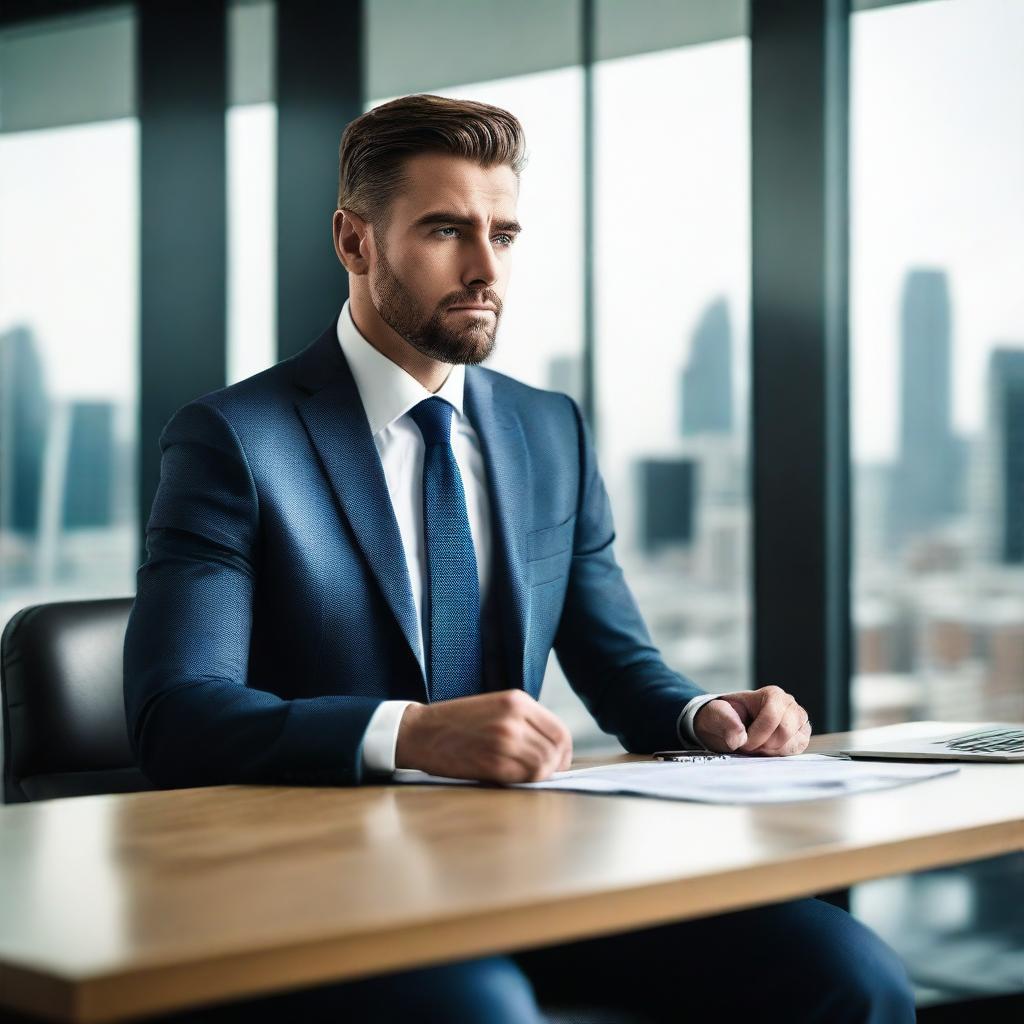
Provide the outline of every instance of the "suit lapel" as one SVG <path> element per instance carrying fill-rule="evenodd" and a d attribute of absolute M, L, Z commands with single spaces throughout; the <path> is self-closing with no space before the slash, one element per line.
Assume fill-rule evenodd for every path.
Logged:
<path fill-rule="evenodd" d="M 414 655 L 418 653 L 418 629 L 403 545 L 380 460 L 355 382 L 338 342 L 334 323 L 319 339 L 296 357 L 296 381 L 307 395 L 296 400 L 296 408 L 320 460 L 322 467 L 381 591 Z"/>
<path fill-rule="evenodd" d="M 528 595 L 525 546 L 528 503 L 531 492 L 529 460 L 521 423 L 512 410 L 502 406 L 494 400 L 492 380 L 483 369 L 467 367 L 465 378 L 465 402 L 466 412 L 481 441 L 490 495 L 495 581 L 499 585 L 507 673 L 510 685 L 515 688 L 524 687 L 524 659 L 528 622 Z"/>

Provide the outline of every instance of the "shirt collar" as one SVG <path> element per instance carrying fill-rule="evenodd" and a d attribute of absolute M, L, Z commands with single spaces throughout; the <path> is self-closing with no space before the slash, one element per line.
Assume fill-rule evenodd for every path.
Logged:
<path fill-rule="evenodd" d="M 351 315 L 350 302 L 347 298 L 337 321 L 337 333 L 340 346 L 352 372 L 373 436 L 377 435 L 423 400 L 434 395 L 410 374 L 375 348 L 358 330 Z M 436 394 L 450 403 L 460 417 L 463 412 L 465 366 L 458 364 L 453 366 L 445 382 Z"/>

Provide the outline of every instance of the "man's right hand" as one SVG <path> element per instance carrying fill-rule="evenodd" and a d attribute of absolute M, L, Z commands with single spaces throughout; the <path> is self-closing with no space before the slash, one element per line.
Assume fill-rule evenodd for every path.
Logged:
<path fill-rule="evenodd" d="M 572 736 L 559 718 L 524 691 L 510 689 L 427 704 L 412 704 L 405 709 L 399 730 L 396 749 L 396 767 L 419 769 L 433 775 L 503 783 L 538 782 L 548 778 L 553 771 L 568 770 L 572 757 Z"/>

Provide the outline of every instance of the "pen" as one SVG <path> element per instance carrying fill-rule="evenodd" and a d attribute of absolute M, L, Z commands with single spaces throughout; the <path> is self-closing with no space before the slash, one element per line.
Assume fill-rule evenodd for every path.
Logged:
<path fill-rule="evenodd" d="M 656 760 L 679 762 L 705 762 L 729 759 L 729 755 L 709 750 L 696 750 L 692 751 L 662 751 L 656 752 L 652 755 Z"/>

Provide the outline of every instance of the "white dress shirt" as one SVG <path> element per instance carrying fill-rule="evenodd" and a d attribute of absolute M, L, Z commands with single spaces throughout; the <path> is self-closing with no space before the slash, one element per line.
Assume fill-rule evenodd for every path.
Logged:
<path fill-rule="evenodd" d="M 424 591 L 428 579 L 422 517 L 422 475 L 425 446 L 419 429 L 408 412 L 434 394 L 368 342 L 356 328 L 347 299 L 336 324 L 339 344 L 351 370 L 381 462 L 389 495 L 401 536 L 418 624 L 417 658 L 426 679 L 423 635 L 426 629 Z M 491 574 L 491 513 L 480 441 L 463 408 L 465 366 L 455 365 L 436 395 L 453 405 L 451 446 L 462 479 L 477 565 L 481 603 L 485 598 Z M 363 738 L 362 765 L 367 773 L 389 773 L 395 770 L 395 750 L 403 712 L 412 701 L 383 701 L 371 717 Z M 698 708 L 717 695 L 701 695 L 684 706 L 676 725 L 683 743 L 696 743 L 691 724 Z"/>

